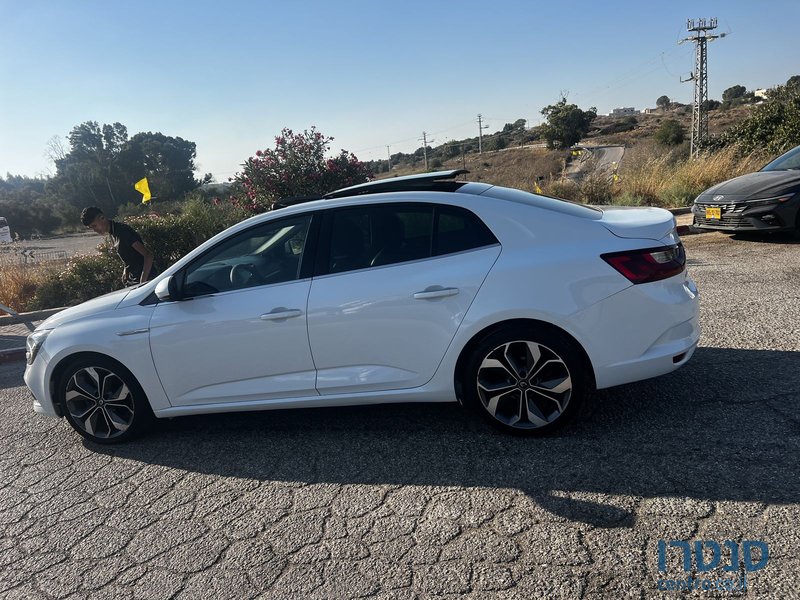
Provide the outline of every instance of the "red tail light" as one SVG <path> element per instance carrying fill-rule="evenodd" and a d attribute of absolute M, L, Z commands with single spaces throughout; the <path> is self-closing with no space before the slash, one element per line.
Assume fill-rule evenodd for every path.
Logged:
<path fill-rule="evenodd" d="M 646 283 L 665 279 L 681 273 L 685 268 L 686 258 L 683 246 L 679 243 L 678 245 L 610 253 L 600 255 L 604 260 L 634 284 Z"/>

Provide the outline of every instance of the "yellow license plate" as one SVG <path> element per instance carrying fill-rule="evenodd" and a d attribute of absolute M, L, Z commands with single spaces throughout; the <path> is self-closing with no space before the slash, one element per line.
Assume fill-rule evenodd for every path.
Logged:
<path fill-rule="evenodd" d="M 714 219 L 721 220 L 721 208 L 717 207 L 716 208 L 710 207 L 705 209 L 705 213 L 706 219 Z"/>

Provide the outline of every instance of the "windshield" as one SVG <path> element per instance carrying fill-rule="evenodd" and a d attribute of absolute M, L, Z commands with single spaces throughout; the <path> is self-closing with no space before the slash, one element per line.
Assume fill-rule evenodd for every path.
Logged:
<path fill-rule="evenodd" d="M 800 169 L 800 146 L 798 146 L 775 159 L 764 167 L 761 171 L 770 171 L 796 169 Z"/>

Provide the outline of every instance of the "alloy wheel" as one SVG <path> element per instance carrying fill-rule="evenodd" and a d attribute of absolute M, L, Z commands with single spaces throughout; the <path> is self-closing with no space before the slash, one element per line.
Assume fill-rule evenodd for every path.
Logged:
<path fill-rule="evenodd" d="M 491 416 L 502 424 L 518 429 L 536 429 L 553 423 L 564 413 L 572 395 L 573 385 L 571 374 L 565 362 L 556 352 L 544 345 L 531 341 L 511 341 L 498 346 L 486 355 L 477 370 L 477 392 L 482 405 Z"/>
<path fill-rule="evenodd" d="M 111 439 L 119 436 L 126 432 L 134 420 L 135 410 L 134 402 L 130 389 L 119 375 L 107 369 L 95 366 L 89 366 L 78 369 L 67 382 L 65 397 L 65 403 L 74 423 L 90 436 L 103 439 Z"/>

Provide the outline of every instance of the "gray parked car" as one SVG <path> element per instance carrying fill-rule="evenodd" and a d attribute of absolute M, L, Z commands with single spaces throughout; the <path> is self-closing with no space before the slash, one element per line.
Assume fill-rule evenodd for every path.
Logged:
<path fill-rule="evenodd" d="M 732 232 L 789 231 L 800 237 L 800 145 L 775 159 L 757 172 L 737 177 L 711 187 L 696 198 L 693 205 L 694 225 L 699 228 Z"/>

